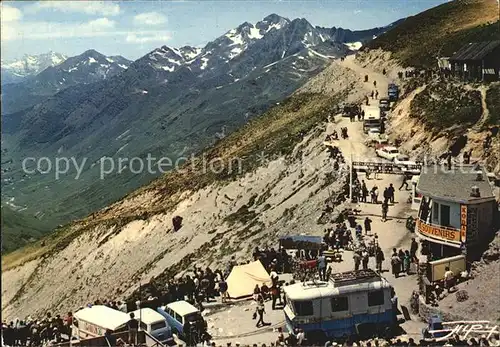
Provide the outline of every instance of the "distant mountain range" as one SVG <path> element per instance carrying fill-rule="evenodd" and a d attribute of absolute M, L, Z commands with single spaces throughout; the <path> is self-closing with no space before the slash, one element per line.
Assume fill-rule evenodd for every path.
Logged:
<path fill-rule="evenodd" d="M 114 172 L 103 180 L 99 179 L 99 159 L 106 156 L 117 160 L 121 157 L 167 156 L 172 160 L 197 152 L 233 131 L 292 93 L 331 63 L 332 59 L 351 53 L 350 47 L 357 46 L 388 30 L 391 26 L 361 31 L 314 27 L 304 18 L 291 20 L 272 13 L 255 24 L 246 22 L 222 35 L 201 48 L 186 46 L 179 48 L 161 46 L 131 63 L 120 57 L 106 57 L 92 50 L 52 67 L 21 83 L 4 86 L 2 128 L 4 147 L 8 149 L 8 157 L 13 160 L 11 175 L 13 182 L 3 190 L 4 198 L 15 198 L 15 203 L 33 214 L 41 212 L 53 223 L 62 223 L 85 215 L 111 202 L 156 177 L 150 173 Z M 79 179 L 75 180 L 71 172 L 56 181 L 53 176 L 37 173 L 25 178 L 20 171 L 21 159 L 27 156 L 70 156 L 87 159 L 88 163 Z"/>
<path fill-rule="evenodd" d="M 90 84 L 118 74 L 127 69 L 131 62 L 120 56 L 116 56 L 108 57 L 94 50 L 88 50 L 80 55 L 68 58 L 53 66 L 49 66 L 37 74 L 25 76 L 23 80 L 17 83 L 5 84 L 2 87 L 2 113 L 12 113 L 34 105 L 40 102 L 66 88 L 78 84 Z"/>
<path fill-rule="evenodd" d="M 46 68 L 60 64 L 66 60 L 68 56 L 50 51 L 48 53 L 37 55 L 29 55 L 25 54 L 21 59 L 4 61 L 2 58 L 1 65 L 1 84 L 16 83 L 21 81 L 27 77 L 33 76 L 46 69 Z"/>

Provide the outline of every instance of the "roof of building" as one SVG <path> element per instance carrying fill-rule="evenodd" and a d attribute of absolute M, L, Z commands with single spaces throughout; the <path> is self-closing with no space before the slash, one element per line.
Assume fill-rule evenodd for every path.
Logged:
<path fill-rule="evenodd" d="M 454 202 L 470 202 L 477 200 L 488 198 L 495 198 L 486 174 L 482 169 L 478 171 L 473 165 L 469 166 L 463 166 L 449 170 L 439 167 L 423 167 L 419 179 L 417 186 L 417 191 L 425 196 L 428 196 Z M 471 197 L 470 194 L 474 186 L 479 188 L 480 198 Z M 478 173 L 482 174 L 482 180 L 477 180 Z"/>
<path fill-rule="evenodd" d="M 463 46 L 456 52 L 452 56 L 449 60 L 480 60 L 482 59 L 495 49 L 500 46 L 500 40 L 498 41 L 491 41 L 481 42 L 469 43 Z"/>

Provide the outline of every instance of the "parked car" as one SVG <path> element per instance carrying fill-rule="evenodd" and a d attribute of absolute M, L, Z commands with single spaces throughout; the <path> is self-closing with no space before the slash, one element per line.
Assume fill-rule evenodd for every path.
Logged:
<path fill-rule="evenodd" d="M 382 111 L 386 111 L 390 110 L 390 102 L 388 98 L 383 98 L 379 100 L 379 107 L 381 110 Z"/>
<path fill-rule="evenodd" d="M 400 154 L 397 148 L 395 147 L 390 146 L 386 146 L 381 148 L 376 149 L 376 153 L 379 157 L 392 161 Z"/>

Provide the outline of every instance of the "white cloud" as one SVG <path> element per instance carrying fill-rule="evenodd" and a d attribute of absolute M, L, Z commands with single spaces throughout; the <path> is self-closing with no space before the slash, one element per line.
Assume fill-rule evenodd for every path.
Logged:
<path fill-rule="evenodd" d="M 22 12 L 17 8 L 7 5 L 6 4 L 2 2 L 0 6 L 1 14 L 1 21 L 4 22 L 13 22 L 17 21 L 22 18 Z"/>
<path fill-rule="evenodd" d="M 34 22 L 12 23 L 14 25 L 5 26 L 5 27 L 2 33 L 2 40 L 31 39 L 48 39 L 59 38 L 82 37 L 114 36 L 120 33 L 109 30 L 114 28 L 116 24 L 114 21 L 107 18 L 99 18 L 84 23 L 78 24 L 51 22 Z"/>
<path fill-rule="evenodd" d="M 28 11 L 37 12 L 42 10 L 49 9 L 56 11 L 68 13 L 83 13 L 91 15 L 116 16 L 120 13 L 120 7 L 118 4 L 111 1 L 40 1 L 26 8 Z"/>
<path fill-rule="evenodd" d="M 147 13 L 142 13 L 135 16 L 134 15 L 133 21 L 135 25 L 158 25 L 163 24 L 167 22 L 167 18 L 163 14 L 156 12 L 145 12 Z"/>
<path fill-rule="evenodd" d="M 134 33 L 129 33 L 126 37 L 126 42 L 131 43 L 138 43 L 140 44 L 152 42 L 165 42 L 171 39 L 171 35 L 168 33 L 164 33 L 144 32 L 138 32 Z"/>

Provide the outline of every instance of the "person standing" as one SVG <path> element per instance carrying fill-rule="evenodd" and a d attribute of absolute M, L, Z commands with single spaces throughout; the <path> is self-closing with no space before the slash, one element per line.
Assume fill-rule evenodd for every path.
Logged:
<path fill-rule="evenodd" d="M 388 188 L 389 198 L 390 203 L 394 204 L 395 200 L 395 189 L 392 183 L 391 183 Z"/>
<path fill-rule="evenodd" d="M 384 190 L 383 195 L 384 198 L 384 202 L 386 205 L 389 201 L 390 197 L 390 193 L 388 188 L 386 187 Z"/>
<path fill-rule="evenodd" d="M 265 311 L 264 303 L 264 299 L 261 294 L 258 299 L 257 309 L 258 320 L 256 326 L 257 327 L 268 325 L 268 324 L 264 322 L 264 317 L 263 319 Z"/>
<path fill-rule="evenodd" d="M 377 246 L 375 254 L 376 265 L 376 269 L 380 274 L 382 271 L 382 264 L 385 259 L 384 254 L 380 246 Z"/>
<path fill-rule="evenodd" d="M 393 253 L 391 257 L 391 265 L 392 273 L 396 279 L 397 278 L 398 278 L 401 266 L 400 259 L 397 252 L 396 248 L 393 248 Z"/>
<path fill-rule="evenodd" d="M 445 267 L 444 280 L 444 285 L 448 292 L 449 293 L 451 288 L 453 287 L 454 274 L 453 271 L 451 271 L 449 267 Z"/>
<path fill-rule="evenodd" d="M 388 207 L 388 203 L 384 202 L 382 205 L 382 221 L 385 222 L 387 221 Z"/>
<path fill-rule="evenodd" d="M 227 302 L 228 294 L 228 285 L 224 278 L 224 277 L 221 273 L 220 277 L 219 286 L 219 290 L 221 297 L 221 301 L 222 303 L 226 303 Z"/>
<path fill-rule="evenodd" d="M 137 346 L 137 335 L 138 331 L 139 323 L 135 317 L 134 312 L 130 313 L 130 319 L 127 323 L 128 331 L 128 341 L 129 345 Z"/>
<path fill-rule="evenodd" d="M 403 263 L 404 271 L 408 276 L 410 273 L 410 268 L 411 258 L 410 254 L 408 250 L 405 250 L 405 253 Z"/>
<path fill-rule="evenodd" d="M 303 330 L 301 329 L 298 330 L 297 339 L 297 344 L 298 346 L 302 346 L 304 342 L 305 338 L 305 334 Z"/>
<path fill-rule="evenodd" d="M 418 249 L 418 244 L 414 237 L 412 239 L 410 249 L 410 255 L 412 262 L 416 262 L 417 258 L 416 254 Z"/>
<path fill-rule="evenodd" d="M 408 190 L 408 182 L 407 184 L 408 177 L 406 173 L 404 174 L 403 175 L 403 180 L 401 186 L 399 188 L 400 191 L 405 185 L 405 190 Z"/>
<path fill-rule="evenodd" d="M 321 281 L 325 281 L 326 279 L 326 267 L 327 269 L 326 259 L 322 252 L 321 252 L 317 260 L 318 261 L 318 265 L 319 275 Z"/>
<path fill-rule="evenodd" d="M 355 251 L 353 255 L 354 265 L 355 266 L 354 269 L 356 271 L 358 271 L 360 266 L 361 261 L 361 257 L 358 251 Z"/>
<path fill-rule="evenodd" d="M 368 270 L 369 255 L 366 249 L 362 251 L 362 264 L 363 270 Z"/>
<path fill-rule="evenodd" d="M 371 226 L 372 220 L 368 217 L 366 217 L 364 221 L 365 235 L 368 235 L 371 231 Z"/>

